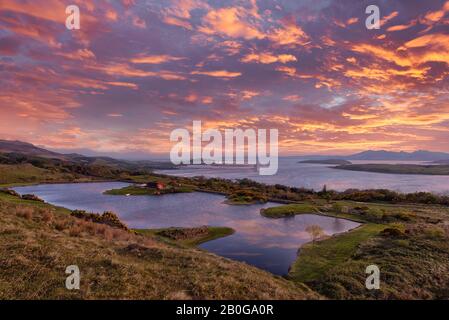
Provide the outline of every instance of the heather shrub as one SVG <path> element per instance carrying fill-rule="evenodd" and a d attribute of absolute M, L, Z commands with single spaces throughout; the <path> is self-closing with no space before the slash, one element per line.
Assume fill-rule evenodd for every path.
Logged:
<path fill-rule="evenodd" d="M 25 194 L 20 197 L 24 200 L 34 201 L 43 202 L 45 201 L 41 199 L 35 195 L 31 194 Z"/>
<path fill-rule="evenodd" d="M 16 215 L 20 217 L 25 219 L 30 220 L 33 218 L 33 209 L 28 207 L 18 207 L 14 210 L 16 211 Z"/>

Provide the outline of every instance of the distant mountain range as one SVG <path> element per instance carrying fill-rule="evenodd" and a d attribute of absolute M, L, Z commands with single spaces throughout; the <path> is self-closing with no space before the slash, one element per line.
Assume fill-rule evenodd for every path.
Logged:
<path fill-rule="evenodd" d="M 346 156 L 323 156 L 325 155 L 308 156 L 300 157 L 309 160 L 335 159 L 350 160 L 381 160 L 414 161 L 433 161 L 444 164 L 449 163 L 449 153 L 420 150 L 412 152 L 405 152 L 403 151 L 397 152 L 382 150 L 370 150 Z M 74 153 L 67 154 L 50 151 L 46 149 L 38 147 L 30 143 L 20 141 L 0 140 L 0 153 L 19 153 L 27 155 L 62 160 L 80 162 L 90 162 L 93 160 L 102 160 L 108 162 L 114 162 L 118 160 L 111 157 L 90 157 Z M 161 162 L 159 161 L 147 161 L 154 164 Z"/>
<path fill-rule="evenodd" d="M 68 156 L 41 148 L 37 147 L 33 144 L 20 141 L 0 140 L 0 153 L 19 153 L 27 155 L 47 158 L 64 159 L 64 160 L 68 158 Z"/>
<path fill-rule="evenodd" d="M 422 150 L 411 152 L 405 152 L 403 151 L 397 152 L 382 150 L 370 150 L 350 155 L 341 156 L 331 155 L 317 155 L 303 156 L 299 158 L 310 160 L 336 159 L 347 160 L 372 160 L 399 161 L 425 161 L 442 163 L 446 164 L 449 163 L 449 153 L 439 152 L 434 152 Z"/>
<path fill-rule="evenodd" d="M 370 150 L 358 153 L 343 158 L 347 160 L 388 160 L 411 161 L 430 161 L 449 160 L 449 153 L 438 152 L 434 152 L 422 150 L 411 152 L 403 152 L 405 151 L 396 152 L 381 150 L 375 151 Z"/>

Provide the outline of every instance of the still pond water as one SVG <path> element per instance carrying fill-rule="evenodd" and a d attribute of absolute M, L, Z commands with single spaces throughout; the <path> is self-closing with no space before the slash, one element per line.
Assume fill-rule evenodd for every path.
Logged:
<path fill-rule="evenodd" d="M 266 218 L 260 215 L 260 209 L 279 205 L 274 203 L 267 203 L 262 205 L 234 206 L 223 203 L 225 198 L 219 195 L 203 193 L 175 194 L 160 196 L 136 196 L 132 197 L 104 195 L 105 190 L 124 187 L 129 184 L 117 182 L 102 183 L 58 184 L 40 185 L 14 188 L 20 194 L 29 193 L 34 194 L 52 204 L 72 209 L 79 209 L 93 212 L 114 211 L 132 228 L 194 227 L 203 225 L 231 227 L 236 231 L 233 235 L 204 243 L 200 247 L 219 255 L 251 264 L 276 274 L 283 275 L 287 273 L 289 267 L 296 258 L 298 249 L 303 244 L 310 241 L 310 236 L 305 230 L 308 225 L 319 225 L 327 235 L 345 232 L 358 226 L 360 224 L 347 220 L 320 216 L 312 214 L 306 214 L 288 218 L 274 219 Z"/>

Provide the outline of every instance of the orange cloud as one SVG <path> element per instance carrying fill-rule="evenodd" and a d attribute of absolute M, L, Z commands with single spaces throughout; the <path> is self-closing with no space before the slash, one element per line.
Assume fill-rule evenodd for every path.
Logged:
<path fill-rule="evenodd" d="M 395 11 L 390 14 L 382 18 L 380 22 L 380 25 L 383 26 L 389 22 L 389 21 L 393 19 L 399 15 L 398 11 Z"/>
<path fill-rule="evenodd" d="M 193 103 L 191 102 L 193 102 L 197 101 L 198 97 L 195 93 L 193 93 L 189 94 L 189 95 L 185 97 L 185 101 Z"/>
<path fill-rule="evenodd" d="M 164 17 L 163 20 L 165 23 L 171 25 L 185 28 L 191 30 L 192 28 L 192 27 L 189 22 L 179 19 L 175 17 Z"/>
<path fill-rule="evenodd" d="M 201 101 L 202 103 L 207 104 L 211 104 L 213 101 L 213 97 L 207 96 L 205 97 L 203 97 Z"/>
<path fill-rule="evenodd" d="M 252 98 L 257 96 L 261 94 L 260 93 L 255 91 L 248 90 L 244 90 L 240 93 L 242 94 L 242 99 L 244 100 L 248 100 L 252 99 Z"/>
<path fill-rule="evenodd" d="M 77 51 L 73 52 L 57 52 L 54 54 L 59 55 L 65 58 L 75 60 L 82 60 L 91 59 L 95 58 L 95 54 L 90 50 L 86 48 L 82 49 L 78 49 Z"/>
<path fill-rule="evenodd" d="M 134 89 L 138 89 L 138 86 L 136 84 L 128 82 L 110 81 L 106 83 L 109 85 L 121 87 L 124 87 Z"/>
<path fill-rule="evenodd" d="M 377 80 L 390 80 L 394 76 L 406 76 L 414 78 L 421 79 L 425 78 L 427 73 L 430 68 L 421 68 L 419 69 L 411 68 L 407 70 L 398 70 L 390 68 L 386 69 L 375 68 L 371 67 L 367 68 L 368 67 L 364 67 L 356 70 L 349 70 L 345 72 L 345 76 L 353 78 L 367 78 Z"/>
<path fill-rule="evenodd" d="M 64 3 L 64 1 L 56 0 L 51 0 L 41 1 L 38 0 L 34 1 L 2 1 L 0 4 L 0 11 L 11 11 L 35 17 L 41 19 L 43 19 L 59 23 L 65 25 L 66 16 L 65 11 L 67 4 Z"/>
<path fill-rule="evenodd" d="M 154 55 L 148 56 L 142 55 L 131 59 L 132 64 L 133 63 L 140 64 L 158 64 L 172 61 L 176 61 L 181 60 L 186 58 L 178 57 L 176 57 L 168 55 Z"/>
<path fill-rule="evenodd" d="M 298 95 L 290 95 L 283 97 L 283 100 L 291 102 L 297 102 L 301 100 L 301 97 Z"/>
<path fill-rule="evenodd" d="M 234 55 L 238 54 L 241 50 L 242 46 L 242 44 L 236 41 L 228 40 L 219 43 L 219 46 L 224 48 L 225 52 L 230 55 Z"/>
<path fill-rule="evenodd" d="M 392 32 L 405 30 L 410 28 L 411 27 L 415 26 L 417 24 L 417 20 L 412 20 L 411 22 L 405 25 L 398 25 L 392 26 L 388 28 L 387 29 L 388 32 Z"/>
<path fill-rule="evenodd" d="M 422 36 L 412 40 L 404 44 L 404 47 L 408 49 L 420 48 L 424 48 L 427 50 L 411 54 L 413 59 L 417 63 L 423 63 L 431 61 L 438 62 L 444 62 L 449 65 L 449 35 L 443 34 L 430 34 L 428 35 Z"/>
<path fill-rule="evenodd" d="M 434 23 L 439 21 L 444 17 L 447 12 L 449 12 L 449 1 L 447 1 L 440 10 L 428 12 L 424 17 L 424 21 L 425 20 L 428 22 Z"/>
<path fill-rule="evenodd" d="M 346 22 L 347 25 L 349 25 L 357 23 L 359 20 L 359 18 L 355 17 L 348 19 Z"/>
<path fill-rule="evenodd" d="M 296 68 L 292 67 L 282 66 L 280 66 L 275 69 L 278 71 L 284 73 L 289 76 L 291 77 L 295 77 L 297 76 L 296 72 Z"/>
<path fill-rule="evenodd" d="M 241 61 L 246 63 L 251 62 L 255 62 L 265 64 L 269 64 L 277 62 L 284 63 L 297 61 L 297 58 L 294 56 L 289 54 L 285 54 L 275 55 L 271 53 L 265 52 L 267 53 L 252 53 L 245 56 L 241 59 Z"/>
<path fill-rule="evenodd" d="M 117 21 L 118 19 L 118 15 L 116 11 L 111 9 L 108 9 L 106 12 L 106 18 L 112 21 Z"/>
<path fill-rule="evenodd" d="M 213 77 L 227 78 L 231 78 L 238 77 L 242 75 L 240 72 L 232 72 L 224 70 L 216 70 L 214 71 L 192 71 L 191 74 L 196 75 L 205 75 Z"/>
<path fill-rule="evenodd" d="M 396 63 L 398 65 L 403 67 L 412 66 L 412 61 L 407 57 L 399 55 L 396 51 L 386 49 L 382 47 L 369 44 L 357 44 L 352 47 L 352 51 L 356 52 L 369 54 L 374 57 Z"/>
<path fill-rule="evenodd" d="M 191 11 L 198 9 L 209 10 L 210 6 L 204 1 L 198 0 L 172 0 L 170 5 L 162 11 L 162 20 L 167 24 L 184 28 L 190 30 L 194 29 L 193 28 L 189 21 L 191 18 Z"/>
<path fill-rule="evenodd" d="M 159 77 L 165 80 L 186 80 L 185 76 L 169 71 L 161 70 L 163 71 L 146 71 L 132 67 L 127 64 L 123 63 L 113 63 L 106 65 L 92 65 L 87 67 L 94 70 L 102 71 L 107 74 L 112 76 L 135 77 Z"/>
<path fill-rule="evenodd" d="M 248 13 L 246 9 L 242 7 L 231 7 L 227 8 L 222 8 L 214 10 L 210 10 L 203 19 L 203 25 L 198 30 L 207 34 L 214 34 L 225 35 L 232 38 L 257 39 L 263 39 L 265 36 L 259 29 L 248 21 Z"/>
<path fill-rule="evenodd" d="M 297 26 L 295 22 L 290 20 L 282 23 L 282 26 L 271 31 L 271 32 L 267 37 L 277 45 L 304 45 L 309 44 L 310 40 L 307 34 L 303 31 L 301 27 Z"/>

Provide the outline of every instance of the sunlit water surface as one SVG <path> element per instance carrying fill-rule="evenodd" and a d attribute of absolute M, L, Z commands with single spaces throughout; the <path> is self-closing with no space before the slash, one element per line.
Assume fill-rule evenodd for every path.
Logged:
<path fill-rule="evenodd" d="M 262 176 L 253 168 L 241 168 L 206 166 L 189 166 L 174 170 L 162 170 L 157 172 L 172 175 L 191 177 L 195 176 L 216 177 L 232 179 L 248 178 L 260 182 L 270 184 L 281 184 L 289 186 L 311 188 L 319 191 L 325 184 L 329 190 L 343 191 L 350 188 L 364 189 L 375 188 L 383 188 L 403 192 L 407 192 L 426 191 L 445 194 L 449 193 L 449 176 L 423 175 L 391 174 L 351 171 L 338 169 L 334 169 L 332 165 L 318 164 L 309 164 L 297 163 L 302 159 L 294 157 L 289 158 L 280 158 L 277 175 L 270 176 Z M 426 162 L 398 161 L 374 161 L 351 161 L 355 164 L 364 163 L 389 163 L 396 164 L 400 163 L 413 164 L 423 164 Z"/>

